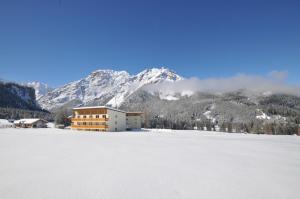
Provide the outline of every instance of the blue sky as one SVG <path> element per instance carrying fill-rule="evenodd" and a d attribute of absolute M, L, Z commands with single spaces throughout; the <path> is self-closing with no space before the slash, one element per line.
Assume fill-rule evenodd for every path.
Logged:
<path fill-rule="evenodd" d="M 0 0 L 0 78 L 21 82 L 37 80 L 47 83 L 52 86 L 57 86 L 84 77 L 95 69 L 108 68 L 118 70 L 126 70 L 131 73 L 136 73 L 147 67 L 160 66 L 166 66 L 183 76 L 188 77 L 196 76 L 200 78 L 221 77 L 229 77 L 239 73 L 259 75 L 265 75 L 273 70 L 289 72 L 289 84 L 300 84 L 300 0 L 293 0 L 271 1 L 265 0 L 233 0 L 177 1 L 151 0 L 147 1 L 139 0 L 43 0 Z"/>

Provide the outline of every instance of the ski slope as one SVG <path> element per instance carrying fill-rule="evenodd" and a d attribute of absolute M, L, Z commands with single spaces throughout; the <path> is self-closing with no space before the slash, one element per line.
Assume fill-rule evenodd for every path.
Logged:
<path fill-rule="evenodd" d="M 168 199 L 197 199 L 201 198 L 214 199 L 264 199 L 268 198 L 277 199 L 291 199 L 300 198 L 300 136 L 277 136 L 213 133 L 196 131 L 184 131 L 156 130 L 140 132 L 100 133 L 79 132 L 49 128 L 50 129 L 0 129 L 0 199 L 64 199 L 68 198 L 77 199 L 89 199 L 93 198 L 110 199 L 124 198 L 131 199 Z"/>

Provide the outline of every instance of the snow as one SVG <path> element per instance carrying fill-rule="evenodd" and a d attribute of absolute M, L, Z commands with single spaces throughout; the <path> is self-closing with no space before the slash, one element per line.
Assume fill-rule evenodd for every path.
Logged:
<path fill-rule="evenodd" d="M 30 83 L 22 84 L 33 88 L 35 89 L 35 91 L 36 99 L 38 100 L 39 99 L 52 90 L 54 90 L 48 86 L 49 85 L 36 81 L 32 81 L 34 82 L 28 82 Z"/>
<path fill-rule="evenodd" d="M 213 104 L 210 108 L 210 110 L 208 110 L 202 114 L 206 117 L 206 118 L 210 120 L 214 123 L 216 120 L 217 119 L 212 116 L 211 115 L 211 110 L 215 109 L 215 104 Z"/>
<path fill-rule="evenodd" d="M 4 119 L 0 119 L 0 128 L 9 128 L 13 127 L 13 124 L 8 121 L 9 120 Z"/>
<path fill-rule="evenodd" d="M 256 117 L 257 119 L 266 120 L 270 120 L 271 118 L 271 117 L 267 115 L 267 114 L 262 111 L 258 109 L 257 112 L 258 110 L 260 115 L 257 115 Z"/>
<path fill-rule="evenodd" d="M 0 123 L 3 124 L 9 124 L 10 122 L 8 120 L 4 119 L 0 119 Z"/>
<path fill-rule="evenodd" d="M 273 116 L 275 120 L 279 120 L 280 122 L 280 120 L 285 121 L 287 120 L 286 117 L 284 117 L 280 115 L 275 115 Z"/>
<path fill-rule="evenodd" d="M 264 96 L 271 96 L 273 94 L 272 91 L 266 91 L 261 94 Z"/>
<path fill-rule="evenodd" d="M 55 124 L 52 122 L 48 122 L 47 124 L 47 128 L 55 128 Z"/>
<path fill-rule="evenodd" d="M 190 90 L 185 90 L 187 91 L 182 91 L 181 94 L 181 96 L 185 96 L 189 97 L 195 94 L 194 93 L 194 92 Z"/>
<path fill-rule="evenodd" d="M 160 97 L 159 95 L 160 99 L 171 101 L 175 101 L 180 99 L 179 98 L 171 95 L 160 95 Z"/>
<path fill-rule="evenodd" d="M 104 133 L 80 132 L 70 130 L 50 129 L 0 129 L 0 191 L 1 199 L 28 199 L 100 198 L 114 199 L 118 198 L 139 199 L 168 198 L 177 199 L 182 198 L 197 199 L 201 198 L 220 199 L 253 199 L 278 198 L 292 199 L 299 198 L 300 168 L 300 136 L 280 136 L 233 134 L 227 134 L 216 132 L 157 130 L 134 132 Z"/>

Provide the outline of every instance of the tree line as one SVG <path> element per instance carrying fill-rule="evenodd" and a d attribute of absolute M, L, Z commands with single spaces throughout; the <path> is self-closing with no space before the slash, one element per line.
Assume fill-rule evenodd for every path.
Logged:
<path fill-rule="evenodd" d="M 275 122 L 271 122 L 267 123 L 261 120 L 254 120 L 250 122 L 244 122 L 239 123 L 235 122 L 228 122 L 218 123 L 218 121 L 213 121 L 209 119 L 201 120 L 199 121 L 190 119 L 182 120 L 173 120 L 158 116 L 154 116 L 144 123 L 144 127 L 153 128 L 157 128 L 183 130 L 194 130 L 217 131 L 233 133 L 243 133 L 262 134 L 285 135 L 293 135 L 295 134 L 300 135 L 300 128 L 299 124 L 294 123 L 290 122 L 281 123 Z"/>

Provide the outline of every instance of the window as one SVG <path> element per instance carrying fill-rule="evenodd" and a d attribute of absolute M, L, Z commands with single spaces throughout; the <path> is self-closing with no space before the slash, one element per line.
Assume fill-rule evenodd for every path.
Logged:
<path fill-rule="evenodd" d="M 84 115 L 83 118 L 86 118 L 86 115 Z"/>
<path fill-rule="evenodd" d="M 77 115 L 77 118 L 80 118 L 80 115 Z"/>
<path fill-rule="evenodd" d="M 96 115 L 96 118 L 99 118 L 99 115 Z"/>
<path fill-rule="evenodd" d="M 83 122 L 83 125 L 86 125 L 86 122 Z"/>
<path fill-rule="evenodd" d="M 106 118 L 106 115 L 101 116 L 104 118 Z"/>
<path fill-rule="evenodd" d="M 117 128 L 115 128 L 115 131 L 117 131 Z"/>
<path fill-rule="evenodd" d="M 117 121 L 115 121 L 115 125 L 117 125 Z"/>

